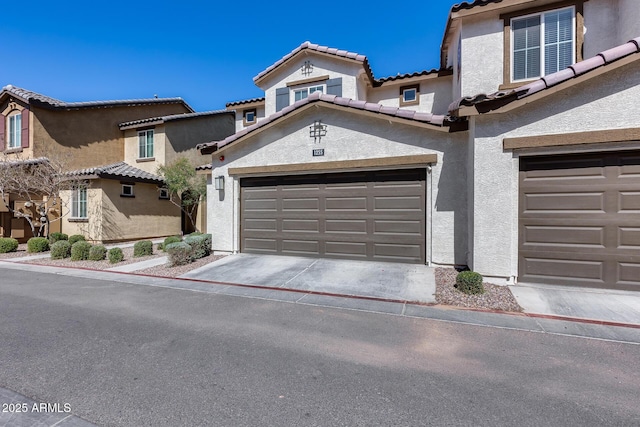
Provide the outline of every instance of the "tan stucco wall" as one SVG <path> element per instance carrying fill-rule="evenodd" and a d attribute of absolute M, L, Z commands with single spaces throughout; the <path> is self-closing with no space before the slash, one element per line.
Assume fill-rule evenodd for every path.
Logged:
<path fill-rule="evenodd" d="M 86 108 L 74 110 L 50 110 L 32 106 L 32 113 L 34 119 L 30 130 L 33 136 L 35 156 L 50 156 L 54 153 L 69 165 L 70 170 L 103 165 L 124 160 L 124 140 L 123 135 L 118 126 L 120 123 L 150 117 L 187 112 L 186 107 L 182 104 L 175 104 L 158 104 L 123 107 L 101 108 Z"/>
<path fill-rule="evenodd" d="M 181 226 L 181 218 L 180 209 L 167 200 L 158 200 L 158 193 L 156 184 L 135 183 L 134 188 L 135 197 L 121 197 L 121 182 L 114 180 L 92 180 L 88 193 L 88 221 L 82 222 L 77 222 L 70 220 L 67 214 L 63 220 L 62 232 L 69 234 L 83 234 L 88 240 L 104 242 L 162 237 L 170 235 L 180 234 Z M 70 197 L 67 191 L 64 195 L 65 202 Z"/>

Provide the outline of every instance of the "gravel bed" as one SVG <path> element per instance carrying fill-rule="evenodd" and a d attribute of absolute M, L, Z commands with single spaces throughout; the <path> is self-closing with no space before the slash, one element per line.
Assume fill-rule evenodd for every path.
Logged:
<path fill-rule="evenodd" d="M 507 286 L 501 286 L 483 282 L 485 293 L 477 295 L 468 295 L 457 290 L 455 285 L 458 272 L 452 268 L 442 268 L 440 267 L 435 269 L 436 289 L 435 295 L 437 303 L 468 308 L 477 308 L 501 311 L 519 312 L 523 311 Z"/>
<path fill-rule="evenodd" d="M 152 255 L 141 257 L 133 257 L 134 247 L 125 247 L 120 249 L 122 249 L 124 257 L 124 260 L 115 264 L 110 263 L 108 259 L 101 261 L 93 261 L 89 260 L 79 261 L 73 261 L 69 258 L 54 260 L 49 257 L 23 261 L 22 262 L 30 264 L 47 265 L 76 268 L 85 268 L 99 270 L 104 270 L 115 267 L 130 264 L 164 256 L 165 254 L 156 250 L 154 254 Z M 34 254 L 26 254 L 30 256 Z"/>
<path fill-rule="evenodd" d="M 168 267 L 165 265 L 161 265 L 141 270 L 137 270 L 135 273 L 157 276 L 174 278 L 193 270 L 215 261 L 224 257 L 226 255 L 213 255 L 213 254 L 197 260 L 189 264 L 180 266 Z"/>

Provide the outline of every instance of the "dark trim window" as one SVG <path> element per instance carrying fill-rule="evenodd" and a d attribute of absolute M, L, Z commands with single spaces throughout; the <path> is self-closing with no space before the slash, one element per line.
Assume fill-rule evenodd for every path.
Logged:
<path fill-rule="evenodd" d="M 122 184 L 121 191 L 121 197 L 135 197 L 134 190 L 134 185 L 132 184 Z"/>
<path fill-rule="evenodd" d="M 256 123 L 257 117 L 257 113 L 256 109 L 248 109 L 243 111 L 243 124 L 246 126 L 251 125 Z"/>
<path fill-rule="evenodd" d="M 417 105 L 419 104 L 419 99 L 420 91 L 419 84 L 415 84 L 417 85 L 404 86 L 400 88 L 399 98 L 400 106 Z"/>
<path fill-rule="evenodd" d="M 159 199 L 167 200 L 170 198 L 169 195 L 169 190 L 166 188 L 160 188 L 159 191 Z"/>
<path fill-rule="evenodd" d="M 139 146 L 139 159 L 154 158 L 154 131 L 151 129 L 147 130 L 141 131 L 138 132 Z"/>

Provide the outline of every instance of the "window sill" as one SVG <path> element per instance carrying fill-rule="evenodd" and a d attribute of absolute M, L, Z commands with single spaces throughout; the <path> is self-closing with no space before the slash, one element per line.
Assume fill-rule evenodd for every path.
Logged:
<path fill-rule="evenodd" d="M 75 223 L 84 223 L 88 222 L 88 218 L 68 218 L 68 222 Z"/>
<path fill-rule="evenodd" d="M 132 195 L 120 194 L 120 197 L 129 198 L 135 198 L 135 195 Z"/>
<path fill-rule="evenodd" d="M 516 82 L 504 84 L 499 85 L 498 90 L 502 91 L 514 89 L 527 85 L 539 79 L 533 79 L 531 80 L 527 80 Z"/>
<path fill-rule="evenodd" d="M 149 158 L 140 158 L 136 159 L 136 162 L 139 163 L 146 162 L 150 162 L 155 161 L 155 157 L 151 157 Z"/>
<path fill-rule="evenodd" d="M 419 105 L 419 101 L 410 101 L 408 102 L 400 101 L 400 107 L 408 106 L 412 106 Z"/>
<path fill-rule="evenodd" d="M 6 150 L 2 151 L 6 154 L 20 153 L 23 152 L 23 148 L 21 147 L 14 147 L 12 148 L 7 148 Z"/>

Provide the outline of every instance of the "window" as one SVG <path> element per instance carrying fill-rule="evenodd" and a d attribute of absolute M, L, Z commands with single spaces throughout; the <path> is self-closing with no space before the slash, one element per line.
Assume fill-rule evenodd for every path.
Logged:
<path fill-rule="evenodd" d="M 256 109 L 248 109 L 250 110 L 245 110 L 243 113 L 243 121 L 245 126 L 247 126 L 255 123 L 257 118 L 256 111 Z"/>
<path fill-rule="evenodd" d="M 159 191 L 159 199 L 169 199 L 169 192 L 167 188 L 160 188 Z"/>
<path fill-rule="evenodd" d="M 153 158 L 154 154 L 154 130 L 146 130 L 138 132 L 139 144 L 139 158 Z"/>
<path fill-rule="evenodd" d="M 324 91 L 324 86 L 322 85 L 317 85 L 319 86 L 314 86 L 306 88 L 300 89 L 294 91 L 294 101 L 298 101 L 306 98 L 311 94 L 315 92 L 319 92 L 323 93 Z"/>
<path fill-rule="evenodd" d="M 8 123 L 8 149 L 20 148 L 21 146 L 22 117 L 22 113 L 18 111 L 10 113 Z"/>
<path fill-rule="evenodd" d="M 134 192 L 134 188 L 133 184 L 122 184 L 121 195 L 121 197 L 135 197 Z"/>
<path fill-rule="evenodd" d="M 84 187 L 78 188 L 72 191 L 71 200 L 71 218 L 76 219 L 87 219 L 87 189 Z"/>
<path fill-rule="evenodd" d="M 404 86 L 400 88 L 400 106 L 411 105 L 419 105 L 419 85 L 412 85 L 410 86 Z"/>
<path fill-rule="evenodd" d="M 566 68 L 575 62 L 575 36 L 574 7 L 536 14 L 520 18 L 511 18 L 511 61 L 512 65 L 511 76 L 511 81 L 518 81 L 538 78 Z"/>

